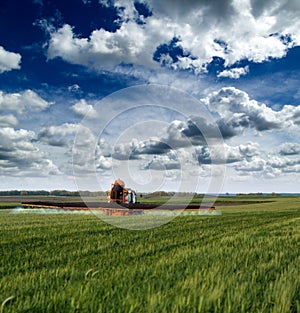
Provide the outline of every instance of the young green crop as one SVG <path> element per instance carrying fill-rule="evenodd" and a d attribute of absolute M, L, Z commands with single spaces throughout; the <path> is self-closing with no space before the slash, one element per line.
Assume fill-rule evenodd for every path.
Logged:
<path fill-rule="evenodd" d="M 133 231 L 116 228 L 106 224 L 92 215 L 52 215 L 10 214 L 8 210 L 0 211 L 0 302 L 2 312 L 46 312 L 177 312 L 252 312 L 293 313 L 300 312 L 300 255 L 299 251 L 300 235 L 300 207 L 291 202 L 285 202 L 284 208 L 274 205 L 274 209 L 260 205 L 261 211 L 255 204 L 247 211 L 236 207 L 224 209 L 223 215 L 214 217 L 200 216 L 178 217 L 168 224 L 161 227 L 142 231 Z"/>

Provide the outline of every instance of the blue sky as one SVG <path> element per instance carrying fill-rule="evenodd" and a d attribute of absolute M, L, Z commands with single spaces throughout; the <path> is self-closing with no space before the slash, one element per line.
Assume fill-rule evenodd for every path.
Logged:
<path fill-rule="evenodd" d="M 112 180 L 119 177 L 139 191 L 169 190 L 207 192 L 299 192 L 300 148 L 299 132 L 300 122 L 300 30 L 300 3 L 296 0 L 274 1 L 240 0 L 167 1 L 150 0 L 132 1 L 126 0 L 21 1 L 11 0 L 0 4 L 0 189 L 68 189 L 87 188 L 95 190 L 108 189 Z M 215 143 L 216 132 L 220 135 Z"/>

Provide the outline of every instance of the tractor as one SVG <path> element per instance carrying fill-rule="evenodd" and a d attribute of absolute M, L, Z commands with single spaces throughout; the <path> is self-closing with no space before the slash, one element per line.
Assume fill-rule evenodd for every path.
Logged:
<path fill-rule="evenodd" d="M 135 191 L 129 188 L 125 188 L 125 184 L 121 179 L 117 179 L 111 186 L 108 197 L 108 201 L 109 203 L 114 202 L 118 204 L 124 204 L 137 203 L 136 199 L 137 199 Z"/>

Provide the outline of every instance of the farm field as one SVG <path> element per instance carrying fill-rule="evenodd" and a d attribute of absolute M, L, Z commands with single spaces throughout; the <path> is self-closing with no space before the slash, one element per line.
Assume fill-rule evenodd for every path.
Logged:
<path fill-rule="evenodd" d="M 178 197 L 162 196 L 150 196 L 138 197 L 137 201 L 143 203 L 158 203 L 162 204 L 168 201 L 171 203 L 202 203 L 209 203 L 213 202 L 217 205 L 234 205 L 263 203 L 278 202 L 282 200 L 287 201 L 287 199 L 291 199 L 291 201 L 298 198 L 295 196 L 286 197 L 266 195 L 267 196 L 254 196 L 256 195 L 249 196 L 245 195 L 243 196 L 221 196 L 217 197 L 211 196 L 206 196 L 203 200 L 203 196 L 198 196 L 191 199 L 191 197 L 186 197 L 182 196 Z M 58 202 L 62 203 L 75 202 L 84 202 L 80 196 L 0 196 L 0 208 L 13 208 L 17 206 L 21 206 L 22 202 L 38 201 L 47 202 L 54 204 Z M 85 197 L 85 200 L 89 202 L 98 202 L 100 201 L 107 202 L 107 196 L 100 196 L 98 197 Z"/>
<path fill-rule="evenodd" d="M 117 228 L 105 223 L 93 215 L 65 214 L 12 214 L 12 207 L 19 204 L 19 199 L 7 199 L 1 203 L 0 220 L 0 312 L 157 312 L 254 312 L 295 313 L 300 311 L 300 197 L 259 197 L 250 199 L 238 197 L 231 199 L 218 199 L 217 206 L 223 213 L 219 216 L 191 216 L 177 217 L 169 223 L 157 228 L 140 231 L 135 231 Z"/>

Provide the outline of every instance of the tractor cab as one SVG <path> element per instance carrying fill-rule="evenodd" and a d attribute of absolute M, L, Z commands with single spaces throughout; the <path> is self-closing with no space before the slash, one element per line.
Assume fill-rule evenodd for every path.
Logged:
<path fill-rule="evenodd" d="M 125 197 L 125 203 L 136 203 L 136 192 L 133 190 L 129 188 L 125 191 L 127 191 L 127 195 Z"/>
<path fill-rule="evenodd" d="M 109 202 L 114 202 L 119 204 L 123 204 L 136 203 L 136 192 L 133 190 L 129 188 L 125 188 L 125 184 L 121 179 L 117 179 L 111 186 L 111 189 L 110 189 L 108 198 Z"/>

